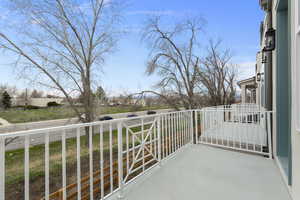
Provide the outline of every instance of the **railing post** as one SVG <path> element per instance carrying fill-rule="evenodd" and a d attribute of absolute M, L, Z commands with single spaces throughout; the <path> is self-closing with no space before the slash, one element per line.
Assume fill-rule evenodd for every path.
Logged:
<path fill-rule="evenodd" d="M 161 139 L 161 115 L 159 115 L 157 121 L 157 127 L 158 125 L 157 129 L 158 145 L 158 158 L 159 166 L 161 166 L 161 148 L 162 144 Z"/>
<path fill-rule="evenodd" d="M 194 113 L 195 113 L 195 134 L 196 140 L 195 141 L 197 145 L 198 143 L 198 112 L 196 109 Z"/>
<path fill-rule="evenodd" d="M 122 131 L 122 122 L 119 122 L 117 126 L 118 126 L 118 179 L 120 192 L 119 193 L 118 198 L 121 199 L 123 198 L 123 185 L 124 187 L 123 178 L 123 150 Z"/>
<path fill-rule="evenodd" d="M 194 125 L 193 120 L 194 122 L 193 118 L 194 120 L 194 114 L 193 116 L 194 111 L 192 109 L 190 112 L 190 119 L 191 117 L 190 121 L 191 125 L 189 126 L 191 126 L 190 130 L 191 134 L 191 144 L 194 144 Z"/>
<path fill-rule="evenodd" d="M 5 198 L 5 138 L 0 136 L 0 200 L 4 200 Z"/>
<path fill-rule="evenodd" d="M 269 158 L 272 159 L 272 148 L 271 133 L 271 113 L 273 112 L 268 111 L 267 113 L 266 111 L 267 125 L 267 130 L 268 144 Z"/>

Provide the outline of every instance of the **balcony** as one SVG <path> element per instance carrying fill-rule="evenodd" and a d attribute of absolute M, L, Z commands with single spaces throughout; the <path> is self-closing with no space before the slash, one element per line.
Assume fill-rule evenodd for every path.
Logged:
<path fill-rule="evenodd" d="M 124 191 L 123 196 L 129 200 L 171 200 L 194 199 L 198 199 L 217 200 L 221 199 L 240 200 L 267 200 L 289 200 L 289 195 L 282 181 L 278 170 L 273 161 L 259 156 L 224 150 L 219 148 L 211 147 L 204 145 L 195 145 L 186 148 L 167 161 L 159 168 L 155 169 L 147 175 Z M 115 197 L 110 199 L 116 199 Z"/>
<path fill-rule="evenodd" d="M 133 200 L 138 199 L 200 199 L 250 199 L 263 200 L 267 199 L 290 200 L 288 192 L 282 180 L 278 169 L 272 159 L 271 134 L 271 119 L 275 116 L 273 112 L 263 110 L 254 105 L 235 105 L 159 114 L 155 115 L 74 125 L 53 128 L 12 133 L 0 135 L 0 200 L 9 199 L 69 199 L 112 199 L 121 198 Z M 12 139 L 17 139 L 17 145 L 22 149 L 15 149 Z"/>

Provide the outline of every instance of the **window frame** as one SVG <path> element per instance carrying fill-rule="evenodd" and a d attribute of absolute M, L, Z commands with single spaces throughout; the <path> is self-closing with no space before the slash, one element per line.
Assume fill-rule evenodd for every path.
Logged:
<path fill-rule="evenodd" d="M 300 0 L 296 0 L 295 11 L 295 19 L 296 17 L 295 26 L 295 49 L 294 47 L 295 53 L 295 59 L 294 57 L 295 65 L 295 81 L 296 85 L 295 88 L 295 92 L 296 112 L 294 116 L 296 121 L 296 128 L 299 133 L 300 131 L 300 88 L 300 57 L 299 59 L 297 55 L 299 55 L 300 53 Z"/>

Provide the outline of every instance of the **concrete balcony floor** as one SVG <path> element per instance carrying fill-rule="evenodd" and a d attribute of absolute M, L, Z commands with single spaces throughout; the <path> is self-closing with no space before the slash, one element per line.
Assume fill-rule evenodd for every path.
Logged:
<path fill-rule="evenodd" d="M 194 145 L 185 148 L 170 159 L 163 163 L 161 168 L 156 167 L 135 182 L 127 186 L 124 191 L 124 199 L 129 200 L 194 200 L 198 199 L 209 200 L 291 200 L 290 196 L 278 169 L 274 161 L 260 156 L 226 150 L 221 149 L 204 145 Z M 111 199 L 116 199 L 116 197 L 111 197 Z"/>

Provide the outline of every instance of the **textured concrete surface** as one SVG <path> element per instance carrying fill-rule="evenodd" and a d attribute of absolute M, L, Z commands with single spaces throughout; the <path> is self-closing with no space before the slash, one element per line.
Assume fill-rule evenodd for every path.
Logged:
<path fill-rule="evenodd" d="M 129 200 L 197 200 L 195 199 L 204 200 L 290 200 L 289 194 L 278 169 L 274 161 L 263 157 L 249 154 L 230 151 L 202 145 L 190 146 L 168 161 L 160 168 L 155 169 L 146 177 L 139 180 L 134 184 L 129 185 L 124 192 L 124 199 Z M 116 200 L 116 197 L 111 198 Z"/>

